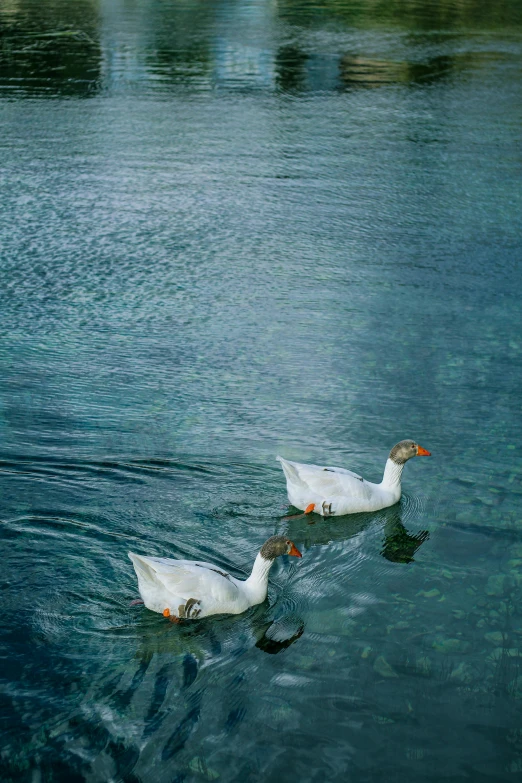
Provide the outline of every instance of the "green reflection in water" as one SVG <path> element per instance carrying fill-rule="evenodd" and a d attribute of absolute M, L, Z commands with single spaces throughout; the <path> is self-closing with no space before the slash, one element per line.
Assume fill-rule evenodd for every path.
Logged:
<path fill-rule="evenodd" d="M 0 22 L 3 34 L 0 61 L 0 88 L 15 96 L 18 92 L 50 96 L 88 97 L 109 91 L 189 89 L 207 91 L 215 88 L 279 90 L 285 92 L 313 92 L 404 84 L 431 84 L 478 68 L 494 66 L 497 61 L 510 56 L 510 52 L 492 51 L 480 36 L 492 35 L 507 29 L 513 35 L 522 23 L 520 3 L 510 2 L 487 4 L 473 0 L 430 3 L 410 2 L 339 2 L 309 3 L 304 0 L 286 1 L 277 5 L 230 3 L 151 2 L 130 7 L 110 1 L 70 3 L 64 0 L 40 3 L 25 0 L 0 8 Z M 316 40 L 314 31 L 321 32 L 321 44 Z"/>

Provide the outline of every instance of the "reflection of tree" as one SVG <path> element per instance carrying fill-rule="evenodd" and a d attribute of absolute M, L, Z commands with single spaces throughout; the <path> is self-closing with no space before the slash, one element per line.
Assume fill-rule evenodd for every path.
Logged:
<path fill-rule="evenodd" d="M 151 71 L 160 75 L 162 79 L 172 82 L 190 82 L 209 75 L 211 70 L 210 53 L 207 46 L 197 44 L 179 49 L 171 47 L 159 49 L 152 54 L 147 55 L 146 62 Z"/>
<path fill-rule="evenodd" d="M 48 94 L 87 96 L 99 90 L 111 74 L 125 82 L 157 74 L 163 84 L 197 83 L 227 80 L 231 70 L 233 79 L 247 85 L 254 78 L 248 69 L 255 63 L 256 81 L 273 87 L 273 71 L 280 91 L 330 91 L 339 89 L 409 83 L 429 84 L 484 59 L 484 52 L 435 56 L 423 61 L 392 59 L 367 49 L 365 36 L 353 31 L 407 31 L 412 47 L 424 42 L 429 48 L 446 43 L 449 32 L 465 35 L 466 28 L 489 30 L 501 24 L 520 25 L 520 14 L 509 0 L 489 5 L 476 0 L 444 0 L 428 5 L 419 0 L 368 0 L 350 4 L 343 0 L 327 0 L 319 5 L 313 0 L 280 0 L 277 6 L 279 18 L 297 28 L 330 29 L 349 32 L 351 44 L 332 51 L 311 40 L 305 48 L 298 34 L 275 49 L 272 39 L 258 39 L 268 18 L 273 23 L 272 11 L 253 17 L 242 0 L 232 5 L 194 0 L 189 4 L 145 2 L 134 7 L 90 0 L 65 3 L 61 0 L 16 0 L 0 13 L 0 85 Z M 229 25 L 236 14 L 239 26 Z"/>
<path fill-rule="evenodd" d="M 173 82 L 198 80 L 212 71 L 212 48 L 214 40 L 214 11 L 205 3 L 193 3 L 190 7 L 158 4 L 144 5 L 129 27 L 129 9 L 124 7 L 100 18 L 96 4 L 89 0 L 78 0 L 65 6 L 58 0 L 21 0 L 4 16 L 0 16 L 0 87 L 4 84 L 10 88 L 19 85 L 22 89 L 52 95 L 88 96 L 102 87 L 102 74 L 121 48 L 115 64 L 121 71 L 118 75 L 125 79 L 134 78 L 141 64 L 164 80 Z M 120 42 L 122 29 L 128 30 L 124 45 Z M 108 39 L 102 47 L 98 41 Z"/>
<path fill-rule="evenodd" d="M 211 73 L 213 65 L 213 45 L 215 8 L 207 3 L 195 2 L 189 5 L 167 4 L 153 7 L 149 13 L 148 25 L 151 36 L 151 44 L 147 51 L 146 62 L 151 71 L 160 75 L 162 79 L 174 82 L 196 80 Z"/>
<path fill-rule="evenodd" d="M 433 84 L 480 62 L 482 55 L 458 54 L 453 56 L 443 55 L 433 57 L 426 61 L 417 62 L 397 61 L 346 53 L 328 58 L 337 68 L 339 80 L 337 86 L 345 89 L 364 88 L 375 88 L 392 84 Z M 316 65 L 320 59 L 314 54 L 307 54 L 295 44 L 291 46 L 283 46 L 278 50 L 275 58 L 278 88 L 286 92 L 310 90 L 314 88 L 326 91 L 332 89 L 332 74 L 327 70 L 322 71 Z"/>
<path fill-rule="evenodd" d="M 279 0 L 278 5 L 279 14 L 286 21 L 302 27 L 323 27 L 334 20 L 340 21 L 348 27 L 378 29 L 384 26 L 402 28 L 410 30 L 439 29 L 461 29 L 466 26 L 475 29 L 505 28 L 511 23 L 520 24 L 521 17 L 519 4 L 510 0 L 499 0 L 494 3 L 485 3 L 481 0 L 438 0 L 432 3 L 427 3 L 423 0 L 360 0 L 354 3 L 343 0 L 324 0 L 319 4 L 314 0 Z"/>
<path fill-rule="evenodd" d="M 0 51 L 0 86 L 5 84 L 11 89 L 18 86 L 31 91 L 44 91 L 54 95 L 87 96 L 98 88 L 100 76 L 101 49 L 97 43 L 97 14 L 94 5 L 88 0 L 80 0 L 67 6 L 67 13 L 64 19 L 63 3 L 51 0 L 41 3 L 19 1 L 1 19 L 2 45 Z"/>
<path fill-rule="evenodd" d="M 293 91 L 303 89 L 305 85 L 305 67 L 307 55 L 295 45 L 287 45 L 279 48 L 276 55 L 276 62 L 277 84 L 279 88 L 284 91 Z"/>
<path fill-rule="evenodd" d="M 432 84 L 445 78 L 473 64 L 480 56 L 474 57 L 458 55 L 452 56 L 444 55 L 433 57 L 426 61 L 418 62 L 395 61 L 357 56 L 343 55 L 340 59 L 339 67 L 342 83 L 347 87 L 378 87 L 383 85 L 403 83 L 424 84 Z"/>

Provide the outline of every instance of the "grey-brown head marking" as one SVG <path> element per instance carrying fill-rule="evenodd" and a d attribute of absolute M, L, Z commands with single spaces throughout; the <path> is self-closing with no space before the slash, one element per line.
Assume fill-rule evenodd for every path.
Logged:
<path fill-rule="evenodd" d="M 389 458 L 397 464 L 404 464 L 409 459 L 417 455 L 417 445 L 413 440 L 405 439 L 396 444 L 390 451 Z"/>
<path fill-rule="evenodd" d="M 289 554 L 301 557 L 301 553 L 296 548 L 292 541 L 288 537 L 277 535 L 269 538 L 263 545 L 260 551 L 262 557 L 267 560 L 273 560 L 277 557 L 282 555 Z"/>
<path fill-rule="evenodd" d="M 416 456 L 431 456 L 431 452 L 430 452 L 412 440 L 408 439 L 401 441 L 392 448 L 389 455 L 389 459 L 400 465 L 405 463 L 409 458 Z"/>

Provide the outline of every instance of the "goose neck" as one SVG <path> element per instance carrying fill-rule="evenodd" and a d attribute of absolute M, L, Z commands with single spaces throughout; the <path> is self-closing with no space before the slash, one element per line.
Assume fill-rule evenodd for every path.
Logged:
<path fill-rule="evenodd" d="M 245 586 L 255 600 L 254 602 L 262 602 L 266 597 L 268 589 L 268 575 L 271 567 L 274 561 L 266 559 L 258 552 L 251 574 L 245 582 Z"/>
<path fill-rule="evenodd" d="M 389 488 L 400 486 L 402 473 L 404 467 L 404 463 L 400 464 L 389 458 L 386 463 L 382 482 L 382 486 Z"/>

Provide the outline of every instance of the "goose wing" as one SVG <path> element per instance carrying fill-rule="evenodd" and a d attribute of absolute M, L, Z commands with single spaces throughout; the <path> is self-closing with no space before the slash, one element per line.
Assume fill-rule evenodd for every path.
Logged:
<path fill-rule="evenodd" d="M 288 480 L 294 484 L 300 484 L 319 496 L 330 497 L 347 496 L 364 499 L 369 497 L 371 489 L 367 482 L 359 475 L 347 469 L 331 466 L 322 466 L 293 462 L 279 458 Z"/>
<path fill-rule="evenodd" d="M 237 598 L 239 588 L 237 580 L 225 571 L 212 564 L 200 561 L 176 560 L 168 558 L 150 557 L 129 553 L 139 578 L 147 582 L 153 582 L 163 587 L 171 594 L 185 600 L 195 599 L 221 603 L 225 603 Z"/>

